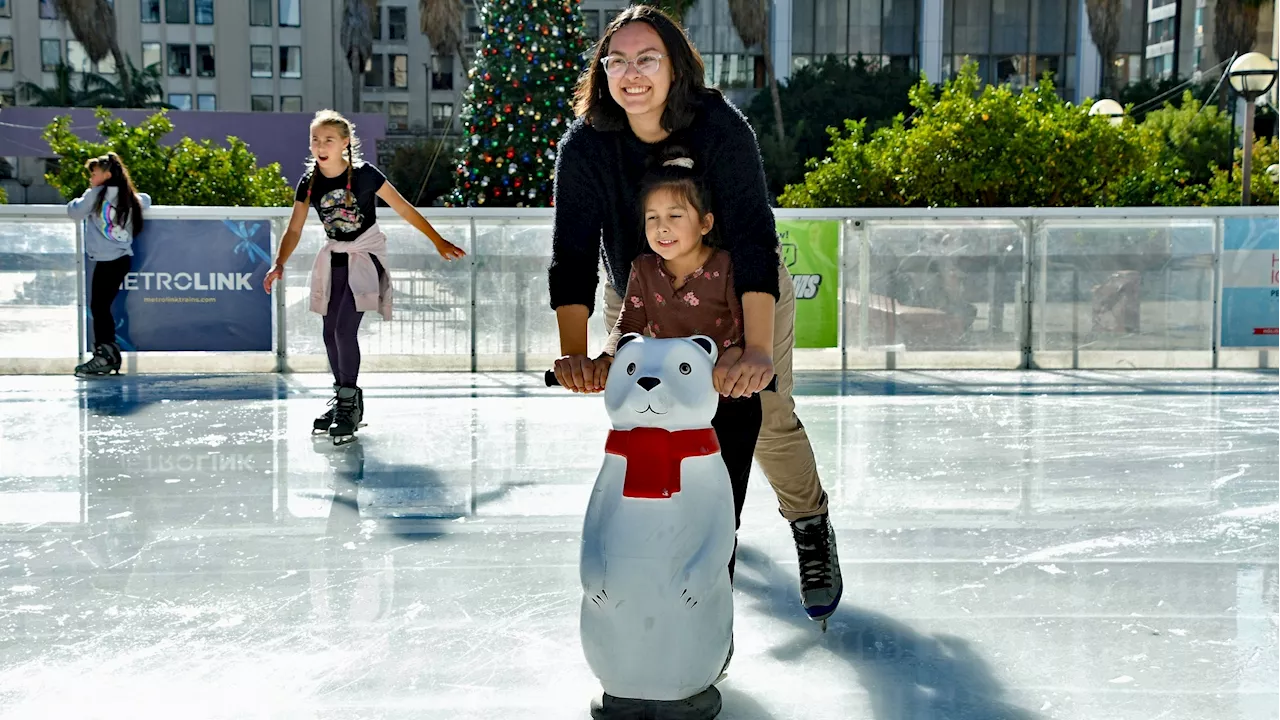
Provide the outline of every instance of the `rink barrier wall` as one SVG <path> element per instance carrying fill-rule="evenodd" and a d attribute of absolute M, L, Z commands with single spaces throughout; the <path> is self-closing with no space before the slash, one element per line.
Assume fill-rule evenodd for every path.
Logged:
<path fill-rule="evenodd" d="M 836 223 L 839 235 L 838 344 L 830 349 L 796 349 L 796 369 L 997 369 L 1276 368 L 1275 335 L 1259 338 L 1267 347 L 1221 348 L 1224 236 L 1230 227 L 1271 234 L 1276 208 L 1217 208 L 887 209 L 774 210 L 780 220 Z M 380 224 L 388 235 L 397 315 L 389 322 L 368 318 L 360 330 L 364 371 L 540 371 L 559 353 L 555 317 L 548 304 L 546 269 L 551 254 L 551 209 L 424 208 L 423 212 L 442 234 L 468 251 L 465 261 L 445 264 L 423 237 L 384 208 Z M 0 206 L 0 374 L 68 373 L 76 363 L 87 327 L 82 229 L 58 206 Z M 274 301 L 273 351 L 228 353 L 128 353 L 126 373 L 326 372 L 328 366 L 320 334 L 320 318 L 308 309 L 308 269 L 324 238 L 318 223 L 309 223 Z M 287 224 L 290 208 L 156 207 L 148 218 L 269 221 L 274 251 Z M 591 343 L 598 349 L 605 333 L 593 316 Z"/>

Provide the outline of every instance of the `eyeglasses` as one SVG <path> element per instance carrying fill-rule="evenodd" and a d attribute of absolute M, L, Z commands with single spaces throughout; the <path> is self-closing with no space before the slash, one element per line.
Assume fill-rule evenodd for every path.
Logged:
<path fill-rule="evenodd" d="M 656 53 L 644 53 L 632 61 L 618 56 L 611 56 L 603 58 L 601 62 L 607 75 L 611 77 L 618 77 L 623 75 L 629 65 L 634 67 L 636 71 L 645 76 L 650 76 L 658 72 L 664 55 Z"/>

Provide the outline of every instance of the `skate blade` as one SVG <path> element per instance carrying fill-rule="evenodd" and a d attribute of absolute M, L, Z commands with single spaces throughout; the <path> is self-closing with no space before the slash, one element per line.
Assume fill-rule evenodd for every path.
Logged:
<path fill-rule="evenodd" d="M 346 445 L 356 441 L 358 439 L 356 435 L 339 436 L 333 437 L 333 446 L 338 447 Z"/>

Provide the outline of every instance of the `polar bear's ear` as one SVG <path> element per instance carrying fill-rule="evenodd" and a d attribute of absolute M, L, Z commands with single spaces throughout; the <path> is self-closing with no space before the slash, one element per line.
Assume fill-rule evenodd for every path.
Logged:
<path fill-rule="evenodd" d="M 643 336 L 638 333 L 627 333 L 620 338 L 615 348 L 615 354 L 623 348 L 628 343 L 634 340 L 638 340 Z"/>
<path fill-rule="evenodd" d="M 713 340 L 706 336 L 699 335 L 688 338 L 695 344 L 702 348 L 710 356 L 713 363 L 717 360 L 718 354 L 716 346 Z"/>

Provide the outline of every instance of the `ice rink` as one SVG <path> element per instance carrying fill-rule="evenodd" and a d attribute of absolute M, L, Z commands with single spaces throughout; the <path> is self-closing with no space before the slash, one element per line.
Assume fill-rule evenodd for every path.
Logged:
<path fill-rule="evenodd" d="M 540 374 L 364 375 L 367 425 L 356 444 L 338 448 L 309 432 L 330 391 L 327 375 L 110 378 L 0 377 L 0 718 L 6 719 L 583 719 L 597 686 L 579 646 L 577 559 L 580 524 L 609 428 L 601 399 L 542 387 Z M 743 521 L 735 598 L 736 654 L 722 687 L 725 720 L 1265 720 L 1280 717 L 1277 652 L 1278 397 L 1276 372 L 803 372 L 796 395 L 829 495 L 845 580 L 844 600 L 824 636 L 799 605 L 794 545 L 765 478 L 755 471 Z"/>

